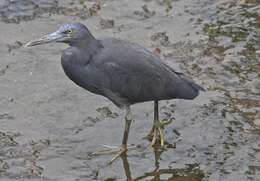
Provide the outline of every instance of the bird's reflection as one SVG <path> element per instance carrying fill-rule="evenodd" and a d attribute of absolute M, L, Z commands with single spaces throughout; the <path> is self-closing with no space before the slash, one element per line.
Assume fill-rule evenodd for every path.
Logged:
<path fill-rule="evenodd" d="M 125 153 L 121 155 L 121 158 L 123 162 L 123 166 L 125 171 L 126 179 L 128 181 L 132 181 L 133 180 L 131 176 L 131 172 L 129 164 L 127 157 L 127 153 Z"/>
<path fill-rule="evenodd" d="M 122 154 L 121 156 L 122 162 L 123 160 L 123 165 L 127 181 L 133 181 L 146 180 L 148 179 L 152 181 L 162 181 L 166 180 L 177 181 L 183 180 L 181 181 L 201 181 L 205 176 L 205 174 L 198 168 L 198 164 L 196 164 L 188 165 L 187 168 L 178 169 L 174 169 L 166 168 L 167 169 L 160 168 L 160 162 L 161 154 L 165 151 L 155 146 L 154 150 L 154 156 L 155 160 L 154 164 L 154 168 L 152 171 L 148 171 L 146 172 L 142 175 L 135 178 L 133 178 L 131 174 L 131 170 L 127 157 L 127 153 Z M 163 175 L 169 177 L 166 179 L 161 179 L 161 175 L 162 177 Z"/>

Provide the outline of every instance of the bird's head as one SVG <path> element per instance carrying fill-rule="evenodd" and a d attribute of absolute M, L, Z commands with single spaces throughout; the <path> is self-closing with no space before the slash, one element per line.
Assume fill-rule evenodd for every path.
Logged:
<path fill-rule="evenodd" d="M 82 40 L 92 38 L 92 36 L 86 26 L 80 23 L 68 23 L 63 25 L 58 29 L 58 30 L 52 33 L 45 35 L 38 39 L 33 40 L 29 42 L 25 45 L 26 47 L 38 45 L 45 44 L 53 42 L 59 42 L 66 43 L 71 45 L 73 44 L 77 44 L 77 42 L 81 42 Z"/>

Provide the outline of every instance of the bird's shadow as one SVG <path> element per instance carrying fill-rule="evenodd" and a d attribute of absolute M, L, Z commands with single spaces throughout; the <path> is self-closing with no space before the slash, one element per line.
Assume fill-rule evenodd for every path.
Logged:
<path fill-rule="evenodd" d="M 158 148 L 160 147 L 155 147 L 154 150 L 154 169 L 146 172 L 141 175 L 134 178 L 132 176 L 132 172 L 131 167 L 128 161 L 128 158 L 127 153 L 122 154 L 121 157 L 123 165 L 126 178 L 127 181 L 137 181 L 142 180 L 161 181 L 168 180 L 175 181 L 201 181 L 205 176 L 205 175 L 202 170 L 198 169 L 198 164 L 187 165 L 187 167 L 183 168 L 173 168 L 175 169 L 169 168 L 160 168 L 160 164 L 161 156 L 164 151 L 165 150 Z"/>

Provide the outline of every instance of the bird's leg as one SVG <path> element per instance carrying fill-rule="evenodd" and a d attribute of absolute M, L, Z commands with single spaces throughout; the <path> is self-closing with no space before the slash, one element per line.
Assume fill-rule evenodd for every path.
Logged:
<path fill-rule="evenodd" d="M 155 120 L 159 120 L 159 114 L 158 105 L 158 101 L 154 101 L 154 122 L 152 127 L 148 134 L 147 133 L 146 138 L 150 139 L 151 138 L 152 138 L 154 133 L 155 125 L 157 121 Z"/>
<path fill-rule="evenodd" d="M 123 137 L 122 144 L 120 148 L 120 150 L 112 159 L 109 163 L 111 163 L 127 151 L 128 147 L 127 149 L 127 145 L 128 137 L 129 133 L 132 120 L 132 115 L 130 107 L 126 107 L 125 123 L 125 128 Z"/>
<path fill-rule="evenodd" d="M 157 99 L 155 102 L 154 100 L 154 124 L 152 130 L 153 128 L 153 134 L 152 132 L 153 137 L 151 142 L 151 146 L 153 146 L 156 142 L 159 137 L 160 139 L 161 146 L 164 146 L 164 134 L 162 129 L 162 125 L 163 126 L 159 120 L 159 107 Z"/>
<path fill-rule="evenodd" d="M 128 137 L 132 120 L 132 115 L 130 107 L 126 107 L 125 123 L 125 127 L 122 143 L 123 144 L 119 147 L 104 146 L 108 149 L 100 151 L 93 153 L 94 155 L 111 154 L 116 153 L 116 154 L 109 163 L 110 164 L 123 154 L 128 150 L 132 148 L 136 148 L 136 146 L 127 147 L 127 145 Z"/>
<path fill-rule="evenodd" d="M 166 124 L 168 124 L 168 122 L 165 122 L 159 121 L 159 107 L 157 99 L 155 102 L 154 100 L 154 123 L 152 129 L 151 129 L 146 137 L 149 139 L 151 139 L 151 141 L 150 145 L 153 146 L 154 146 L 154 145 L 159 138 L 160 141 L 161 146 L 164 146 L 164 139 L 163 126 Z"/>

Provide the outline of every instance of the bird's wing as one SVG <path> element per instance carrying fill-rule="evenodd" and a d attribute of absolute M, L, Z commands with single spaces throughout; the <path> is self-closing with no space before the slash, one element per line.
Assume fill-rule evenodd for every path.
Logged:
<path fill-rule="evenodd" d="M 175 87 L 182 83 L 182 79 L 168 66 L 167 66 L 157 57 L 148 51 L 138 45 L 122 41 L 120 40 L 110 39 L 105 41 L 103 41 L 104 49 L 99 57 L 99 61 L 94 62 L 98 68 L 105 76 L 107 81 L 103 83 L 107 84 L 103 86 L 117 95 L 122 98 L 128 99 L 131 103 L 153 100 L 168 99 L 178 97 L 174 88 Z"/>

